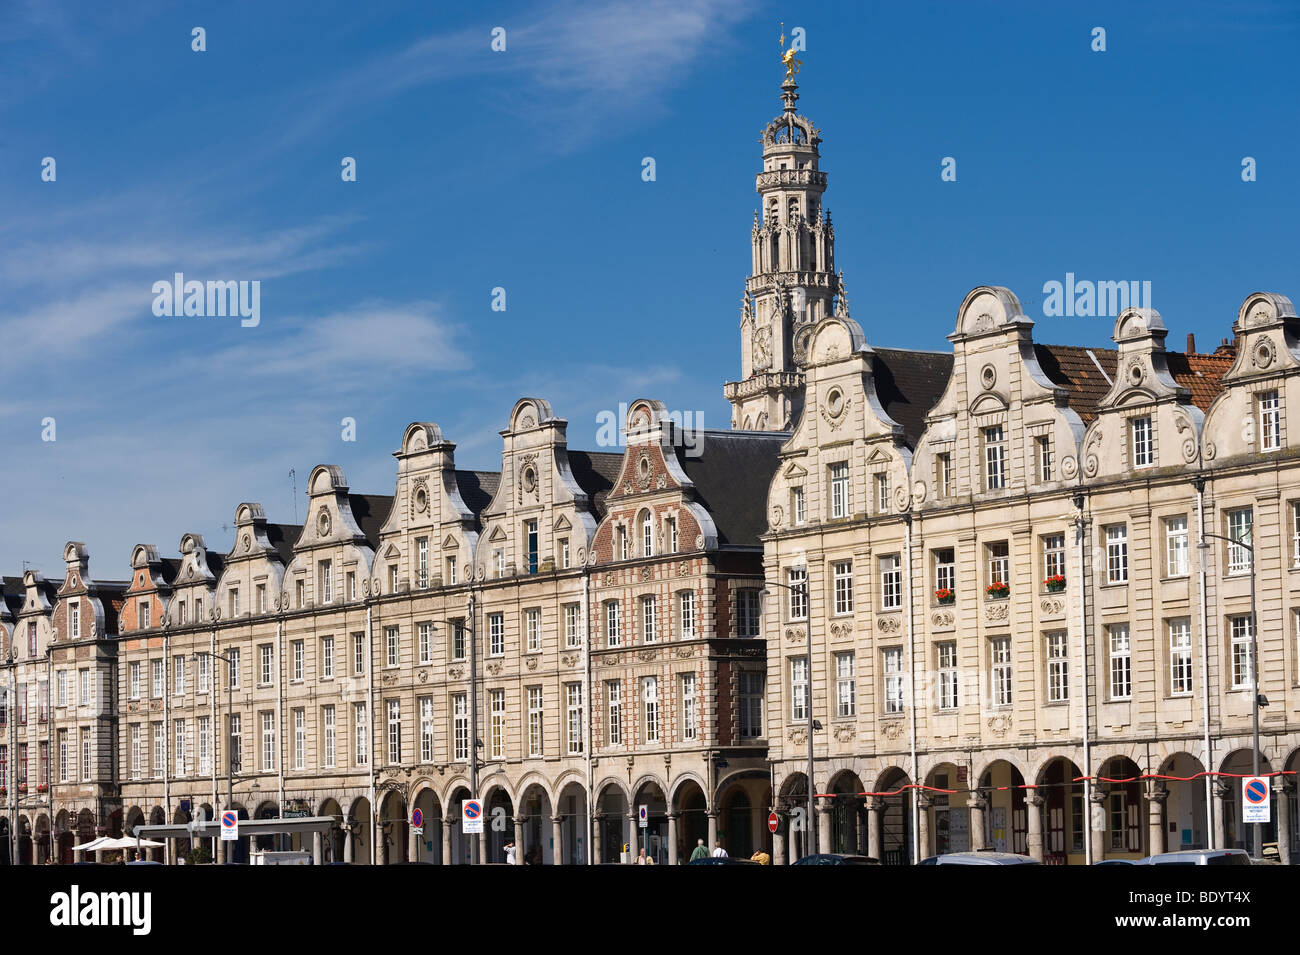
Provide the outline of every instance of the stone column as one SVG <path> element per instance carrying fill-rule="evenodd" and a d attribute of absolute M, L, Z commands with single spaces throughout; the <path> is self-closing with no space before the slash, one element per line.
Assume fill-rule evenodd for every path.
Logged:
<path fill-rule="evenodd" d="M 679 864 L 679 856 L 677 823 L 679 813 L 675 811 L 671 811 L 667 813 L 668 823 L 668 864 L 675 866 Z"/>
<path fill-rule="evenodd" d="M 883 863 L 881 840 L 881 825 L 884 807 L 880 797 L 868 797 L 866 804 L 867 855 L 878 860 Z"/>
<path fill-rule="evenodd" d="M 627 818 L 628 828 L 628 859 L 629 863 L 634 863 L 639 855 L 639 819 L 636 811 L 628 812 Z"/>
<path fill-rule="evenodd" d="M 984 792 L 978 790 L 972 793 L 970 801 L 970 844 L 972 851 L 978 851 L 985 848 L 985 828 L 986 812 L 990 802 Z"/>
<path fill-rule="evenodd" d="M 818 817 L 818 852 L 825 854 L 832 852 L 831 811 L 833 805 L 830 800 L 822 799 L 815 804 L 815 811 Z"/>
<path fill-rule="evenodd" d="M 552 835 L 552 841 L 553 865 L 563 865 L 562 816 L 557 815 L 551 817 Z"/>
<path fill-rule="evenodd" d="M 854 811 L 855 815 L 855 821 L 856 843 L 855 850 L 858 854 L 867 855 L 868 837 L 867 833 L 868 817 L 865 801 L 856 803 Z"/>
<path fill-rule="evenodd" d="M 789 819 L 785 811 L 777 807 L 773 807 L 772 811 L 776 812 L 778 817 L 778 824 L 777 829 L 773 836 L 773 865 L 786 865 L 786 831 Z"/>
<path fill-rule="evenodd" d="M 513 840 L 515 848 L 515 857 L 518 864 L 522 864 L 526 858 L 525 831 L 526 817 L 520 815 L 513 818 Z"/>
<path fill-rule="evenodd" d="M 919 808 L 917 829 L 919 846 L 919 857 L 913 860 L 914 865 L 933 854 L 930 837 L 930 810 L 933 802 L 931 797 L 927 794 L 915 790 Z"/>
<path fill-rule="evenodd" d="M 1290 846 L 1291 842 L 1291 830 L 1289 810 L 1289 800 L 1296 798 L 1296 784 L 1281 777 L 1274 777 L 1274 806 L 1277 813 L 1277 842 L 1280 862 L 1284 865 L 1292 865 Z"/>
<path fill-rule="evenodd" d="M 323 833 L 317 830 L 312 833 L 312 849 L 313 865 L 322 865 L 324 861 L 323 854 Z"/>
<path fill-rule="evenodd" d="M 388 864 L 388 838 L 385 832 L 383 824 L 380 824 L 375 827 L 375 831 L 378 842 L 376 849 L 377 851 L 375 857 L 377 865 L 384 866 Z"/>
<path fill-rule="evenodd" d="M 345 829 L 344 852 L 344 861 L 352 864 L 354 855 L 354 830 L 351 826 Z M 224 855 L 224 847 L 223 849 L 223 857 Z"/>
<path fill-rule="evenodd" d="M 485 864 L 491 861 L 488 857 L 489 846 L 488 839 L 488 826 L 485 824 L 482 832 L 477 835 L 478 845 L 478 860 L 480 864 Z"/>
<path fill-rule="evenodd" d="M 1091 804 L 1089 808 L 1091 825 L 1091 830 L 1089 834 L 1091 841 L 1093 862 L 1102 861 L 1105 857 L 1107 838 L 1108 821 L 1104 803 L 1109 793 L 1101 786 L 1093 785 L 1090 799 Z"/>
<path fill-rule="evenodd" d="M 707 847 L 711 855 L 718 838 L 717 833 L 717 811 L 710 809 L 707 813 Z"/>
<path fill-rule="evenodd" d="M 451 824 L 448 819 L 444 817 L 441 821 L 440 827 L 441 831 L 441 850 L 442 864 L 450 866 L 452 863 L 452 835 L 453 829 Z"/>
<path fill-rule="evenodd" d="M 1166 851 L 1165 840 L 1165 817 L 1164 808 L 1169 795 L 1168 790 L 1162 786 L 1152 786 L 1148 796 L 1148 855 L 1154 855 Z"/>
<path fill-rule="evenodd" d="M 593 863 L 599 864 L 603 861 L 602 852 L 602 845 L 603 841 L 602 836 L 603 823 L 606 818 L 604 814 L 595 814 L 593 818 L 592 844 L 591 849 Z"/>
<path fill-rule="evenodd" d="M 1227 799 L 1230 795 L 1232 790 L 1230 785 L 1221 781 L 1216 781 L 1212 787 L 1215 803 L 1215 822 L 1214 843 L 1210 848 L 1217 849 L 1226 848 L 1226 838 L 1227 828 L 1226 823 Z"/>
<path fill-rule="evenodd" d="M 1030 857 L 1041 863 L 1045 861 L 1042 810 L 1045 801 L 1043 797 L 1034 792 L 1026 796 L 1026 810 L 1027 822 L 1026 845 Z"/>
<path fill-rule="evenodd" d="M 407 849 L 408 861 L 413 862 L 419 861 L 420 854 L 419 849 L 419 845 L 421 838 L 415 831 L 416 827 L 408 824 L 408 845 Z"/>

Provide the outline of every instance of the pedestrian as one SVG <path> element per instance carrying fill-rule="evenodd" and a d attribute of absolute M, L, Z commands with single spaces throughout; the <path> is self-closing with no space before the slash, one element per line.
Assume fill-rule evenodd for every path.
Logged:
<path fill-rule="evenodd" d="M 513 841 L 505 844 L 504 848 L 505 850 L 506 864 L 511 865 L 516 865 L 516 851 Z"/>
<path fill-rule="evenodd" d="M 643 846 L 639 851 L 638 857 L 633 863 L 637 865 L 655 865 L 654 859 L 646 855 L 646 850 Z"/>
<path fill-rule="evenodd" d="M 729 858 L 728 854 L 723 845 L 721 840 L 715 841 L 715 847 L 711 855 L 716 858 Z"/>
<path fill-rule="evenodd" d="M 755 862 L 761 865 L 771 865 L 771 860 L 770 855 L 760 848 L 751 857 L 751 861 Z"/>
<path fill-rule="evenodd" d="M 690 861 L 693 862 L 700 859 L 709 858 L 709 852 L 705 845 L 705 840 L 701 838 L 697 840 L 697 845 L 690 855 Z"/>

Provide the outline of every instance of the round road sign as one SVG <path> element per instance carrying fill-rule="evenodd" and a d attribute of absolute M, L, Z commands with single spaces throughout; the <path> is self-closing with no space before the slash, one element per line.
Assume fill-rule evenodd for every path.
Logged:
<path fill-rule="evenodd" d="M 422 827 L 423 817 L 422 812 L 419 808 L 415 808 L 412 812 L 411 821 L 413 826 L 417 828 Z"/>
<path fill-rule="evenodd" d="M 771 811 L 768 816 L 767 823 L 770 833 L 776 833 L 779 826 L 779 820 L 775 811 Z"/>

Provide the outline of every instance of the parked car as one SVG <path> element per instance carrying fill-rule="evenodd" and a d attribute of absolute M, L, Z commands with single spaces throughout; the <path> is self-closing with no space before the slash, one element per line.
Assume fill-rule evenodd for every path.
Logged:
<path fill-rule="evenodd" d="M 971 852 L 957 852 L 928 857 L 920 862 L 920 865 L 1037 865 L 1041 863 L 1031 857 L 1014 853 L 990 851 L 975 851 Z"/>
<path fill-rule="evenodd" d="M 1251 865 L 1252 861 L 1248 853 L 1243 849 L 1233 849 L 1215 850 L 1181 850 L 1157 854 L 1138 861 L 1136 864 L 1149 865 L 1220 866 L 1227 865 Z"/>
<path fill-rule="evenodd" d="M 751 861 L 753 860 L 728 857 L 709 857 L 691 861 L 686 864 L 691 865 L 758 865 L 758 863 Z"/>
<path fill-rule="evenodd" d="M 1091 863 L 1095 866 L 1120 865 L 1136 865 L 1138 860 L 1118 859 L 1104 859 Z"/>
<path fill-rule="evenodd" d="M 880 861 L 876 858 L 854 854 L 826 853 L 805 856 L 793 863 L 795 865 L 881 865 Z"/>

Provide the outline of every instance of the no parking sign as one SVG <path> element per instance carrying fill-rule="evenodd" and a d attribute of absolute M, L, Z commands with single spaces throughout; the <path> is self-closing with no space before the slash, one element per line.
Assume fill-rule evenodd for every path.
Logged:
<path fill-rule="evenodd" d="M 467 799 L 462 802 L 462 831 L 466 834 L 479 834 L 483 832 L 483 820 L 482 816 L 483 808 L 481 800 L 473 799 Z"/>
<path fill-rule="evenodd" d="M 1243 806 L 1242 815 L 1242 823 L 1269 823 L 1271 816 L 1271 805 L 1268 781 L 1264 777 L 1250 776 L 1242 779 Z"/>

